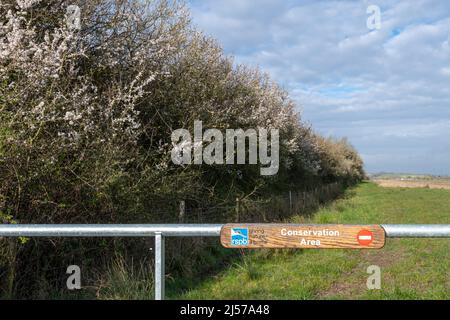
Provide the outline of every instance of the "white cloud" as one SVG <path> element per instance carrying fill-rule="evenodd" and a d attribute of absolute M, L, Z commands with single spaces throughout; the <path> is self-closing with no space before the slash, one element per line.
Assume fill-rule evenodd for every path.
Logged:
<path fill-rule="evenodd" d="M 194 23 L 221 41 L 226 52 L 235 56 L 237 61 L 261 67 L 291 92 L 303 111 L 305 119 L 311 121 L 314 127 L 325 134 L 346 135 L 364 155 L 370 155 L 365 159 L 369 170 L 385 170 L 398 169 L 402 159 L 395 150 L 399 149 L 409 153 L 410 159 L 417 159 L 408 168 L 425 171 L 427 166 L 435 172 L 450 174 L 450 161 L 441 161 L 439 157 L 429 158 L 430 148 L 446 157 L 450 148 L 450 61 L 450 2 L 437 0 L 397 1 L 380 0 L 375 3 L 381 7 L 381 30 L 369 31 L 366 26 L 366 9 L 373 1 L 216 0 L 190 1 L 193 11 Z M 404 149 L 405 140 L 410 147 Z"/>

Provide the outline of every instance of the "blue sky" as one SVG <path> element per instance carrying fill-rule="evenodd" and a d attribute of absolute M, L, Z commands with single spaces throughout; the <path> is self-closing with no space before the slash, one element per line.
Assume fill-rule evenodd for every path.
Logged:
<path fill-rule="evenodd" d="M 257 66 L 268 73 L 287 90 L 296 102 L 304 120 L 310 122 L 319 133 L 338 137 L 347 136 L 364 158 L 368 172 L 390 171 L 441 174 L 450 174 L 450 1 L 442 0 L 388 1 L 252 0 L 188 0 L 194 24 L 220 41 L 226 53 L 235 57 L 236 62 Z M 381 10 L 381 29 L 369 30 L 366 23 L 369 16 L 366 12 L 368 5 L 378 5 Z"/>

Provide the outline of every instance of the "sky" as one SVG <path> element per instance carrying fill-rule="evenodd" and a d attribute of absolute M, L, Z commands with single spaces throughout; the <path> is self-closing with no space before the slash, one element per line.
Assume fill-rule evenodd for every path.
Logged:
<path fill-rule="evenodd" d="M 450 175 L 450 1 L 444 0 L 386 1 L 254 0 L 188 0 L 194 25 L 220 41 L 226 54 L 234 56 L 236 62 L 259 67 L 286 89 L 297 103 L 303 120 L 312 124 L 315 130 L 322 134 L 348 138 L 361 154 L 369 173 L 388 172 L 441 174 Z M 380 10 L 380 28 L 369 28 L 367 21 L 372 22 L 373 11 L 366 12 L 371 5 L 376 5 Z"/>

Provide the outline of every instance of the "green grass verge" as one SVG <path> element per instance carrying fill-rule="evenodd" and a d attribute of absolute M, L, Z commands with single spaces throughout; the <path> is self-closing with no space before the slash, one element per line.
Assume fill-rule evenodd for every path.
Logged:
<path fill-rule="evenodd" d="M 235 263 L 218 274 L 198 283 L 196 287 L 182 294 L 173 294 L 170 298 L 181 299 L 450 299 L 450 239 L 388 239 L 385 248 L 378 250 L 346 250 L 342 249 L 328 250 L 246 250 L 236 259 Z M 450 190 L 383 188 L 371 183 L 363 183 L 348 192 L 345 197 L 322 209 L 310 219 L 299 216 L 293 218 L 290 222 L 340 223 L 357 224 L 436 223 L 450 224 Z M 368 290 L 366 284 L 369 275 L 366 271 L 371 264 L 381 266 L 382 281 L 380 290 Z"/>

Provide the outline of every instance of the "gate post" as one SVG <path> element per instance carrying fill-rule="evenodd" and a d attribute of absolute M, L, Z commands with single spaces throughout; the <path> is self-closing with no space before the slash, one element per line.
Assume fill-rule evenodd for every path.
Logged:
<path fill-rule="evenodd" d="M 155 279 L 154 283 L 155 289 L 155 300 L 164 300 L 165 292 L 165 242 L 164 235 L 160 232 L 156 232 L 155 235 Z"/>

